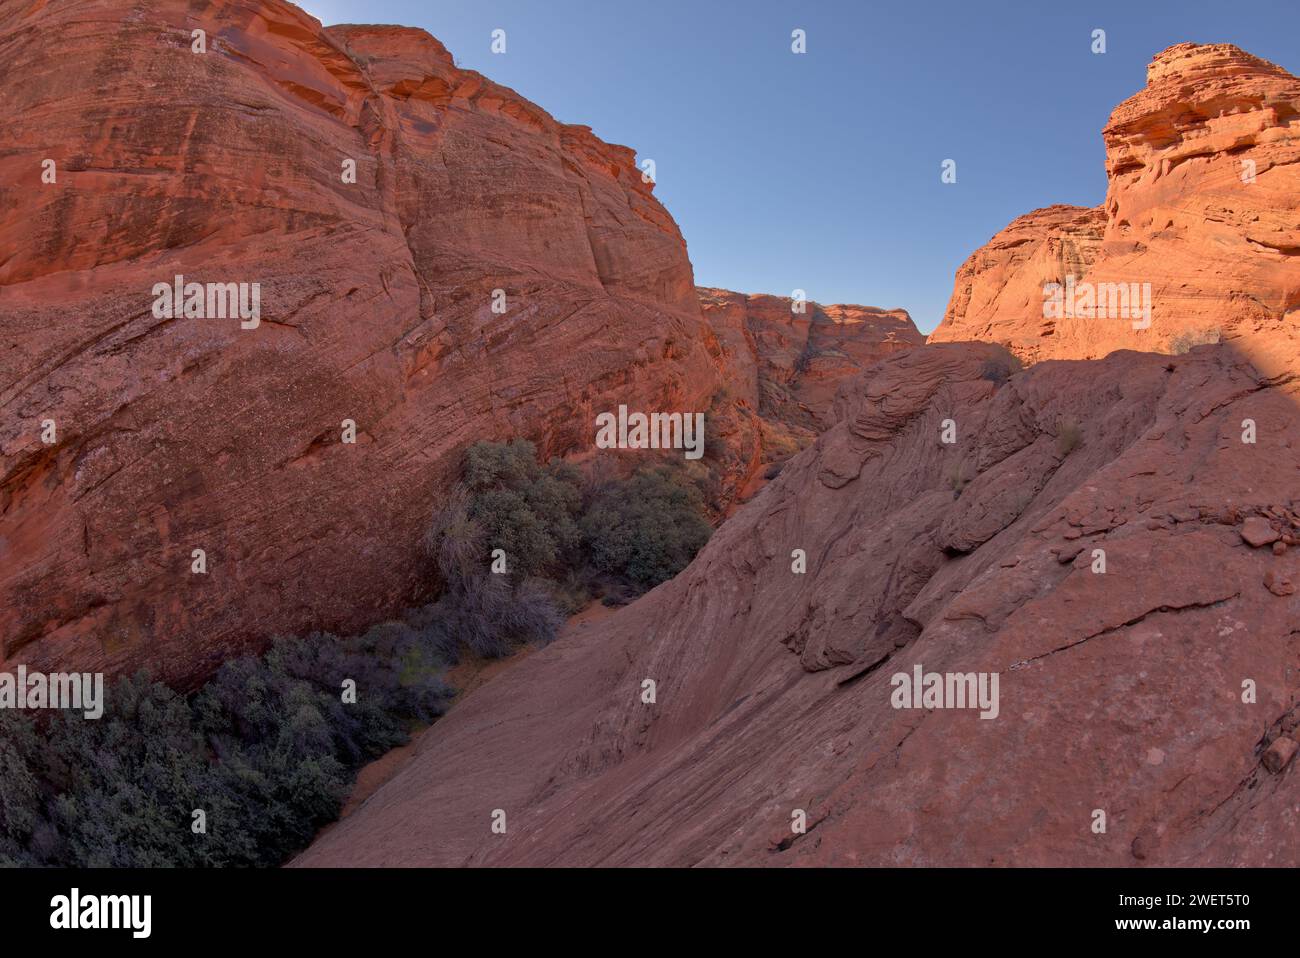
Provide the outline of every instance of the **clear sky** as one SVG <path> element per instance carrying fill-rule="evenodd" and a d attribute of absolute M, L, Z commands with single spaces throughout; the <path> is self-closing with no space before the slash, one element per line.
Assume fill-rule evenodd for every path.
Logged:
<path fill-rule="evenodd" d="M 307 0 L 302 6 L 325 22 L 397 23 L 425 28 L 445 44 L 461 64 L 515 89 L 563 122 L 587 124 L 603 139 L 629 146 L 656 163 L 657 195 L 681 225 L 698 284 L 785 295 L 800 287 L 812 300 L 907 308 L 924 332 L 940 321 L 960 262 L 1016 216 L 1050 203 L 1100 204 L 1106 189 L 1100 131 L 1113 107 L 1143 86 L 1151 55 L 1177 42 L 1231 42 L 1300 74 L 1300 0 L 1098 0 L 1076 5 L 1059 0 L 786 0 Z M 806 30 L 807 53 L 791 53 L 791 32 Z M 956 184 L 941 183 L 943 160 L 956 160 Z M 1092 30 L 1106 30 L 1106 53 L 1092 54 Z M 505 29 L 506 53 L 492 54 L 490 34 Z"/>

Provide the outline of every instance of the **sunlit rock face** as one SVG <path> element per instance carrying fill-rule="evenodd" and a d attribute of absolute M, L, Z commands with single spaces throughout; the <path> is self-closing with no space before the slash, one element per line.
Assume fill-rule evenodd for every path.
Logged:
<path fill-rule="evenodd" d="M 931 342 L 983 339 L 1004 343 L 1026 360 L 1099 357 L 1117 349 L 1184 351 L 1191 345 L 1296 324 L 1300 293 L 1300 81 L 1281 68 L 1227 44 L 1201 45 L 1184 43 L 1158 54 L 1148 68 L 1148 86 L 1116 108 L 1103 131 L 1109 185 L 1104 203 L 1095 210 L 1058 206 L 1036 211 L 1013 222 L 960 267 L 945 319 L 930 337 Z M 1045 306 L 1044 287 L 1073 281 L 1093 302 L 1076 311 Z"/>

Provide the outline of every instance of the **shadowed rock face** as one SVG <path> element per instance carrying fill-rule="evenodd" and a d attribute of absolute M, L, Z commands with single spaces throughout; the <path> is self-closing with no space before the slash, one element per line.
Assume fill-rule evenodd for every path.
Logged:
<path fill-rule="evenodd" d="M 803 304 L 803 312 L 795 312 L 792 299 L 764 294 L 748 294 L 702 287 L 698 291 L 705 318 L 719 337 L 725 337 L 731 354 L 737 356 L 737 374 L 731 377 L 762 415 L 816 434 L 833 422 L 829 410 L 840 383 L 893 352 L 923 344 L 926 338 L 919 333 L 906 310 L 850 305 Z"/>
<path fill-rule="evenodd" d="M 1294 864 L 1300 851 L 1292 781 L 1260 767 L 1265 746 L 1299 722 L 1300 597 L 1272 587 L 1300 576 L 1300 549 L 1252 548 L 1242 530 L 1300 537 L 1299 340 L 1276 337 L 1171 357 L 1121 351 L 1101 361 L 1040 363 L 1000 385 L 983 377 L 992 346 L 943 344 L 896 354 L 840 391 L 837 423 L 723 526 L 687 571 L 601 624 L 540 651 L 470 697 L 430 730 L 415 761 L 299 858 L 297 865 L 998 864 Z M 1000 674 L 998 717 L 986 721 L 970 710 L 893 708 L 891 675 L 924 671 Z M 493 809 L 507 811 L 507 835 L 491 834 Z M 793 810 L 807 811 L 808 833 L 791 833 Z M 656 704 L 641 703 L 644 679 L 656 681 Z M 792 572 L 792 550 L 806 552 L 807 574 Z M 1258 442 L 1242 443 L 1244 419 L 1258 424 Z M 945 419 L 956 423 L 956 443 L 940 442 Z M 1093 833 L 1094 809 L 1107 813 L 1106 834 Z M 1256 683 L 1257 702 L 1242 703 L 1243 681 Z"/>
<path fill-rule="evenodd" d="M 1095 210 L 1055 206 L 1020 217 L 960 267 L 944 322 L 930 335 L 931 343 L 975 339 L 1001 341 L 1025 359 L 1100 357 L 1116 349 L 1167 350 L 1193 342 L 1295 324 L 1300 296 L 1300 80 L 1276 66 L 1227 44 L 1203 45 L 1183 43 L 1158 54 L 1148 68 L 1147 87 L 1117 107 L 1103 131 L 1109 186 L 1104 204 Z M 1043 316 L 1044 284 L 1066 282 L 1068 276 L 1092 284 L 1150 284 L 1151 325 L 1137 330 L 1128 316 Z"/>
<path fill-rule="evenodd" d="M 531 438 L 546 457 L 590 449 L 596 414 L 626 403 L 631 409 L 716 412 L 726 451 L 724 498 L 730 500 L 775 449 L 757 422 L 758 397 L 714 403 L 739 364 L 756 367 L 757 359 L 731 355 L 702 315 L 683 239 L 625 147 L 609 145 L 474 72 L 458 69 L 441 43 L 421 30 L 382 26 L 329 27 L 280 0 L 199 4 L 173 0 L 50 4 L 17 0 L 0 8 L 0 81 L 6 93 L 6 142 L 0 180 L 16 185 L 0 201 L 0 662 L 118 672 L 148 665 L 159 677 L 186 684 L 216 667 L 231 650 L 280 632 L 359 629 L 411 602 L 421 587 L 417 543 L 465 446 L 480 439 Z M 155 316 L 153 287 L 179 275 L 188 282 L 260 284 L 261 324 L 245 330 L 238 319 Z M 193 550 L 206 551 L 208 573 L 191 574 Z M 356 423 L 356 445 L 341 443 L 345 419 Z M 195 29 L 206 31 L 207 53 L 192 51 Z M 43 160 L 55 161 L 56 182 L 42 182 Z M 45 421 L 54 421 L 56 443 L 41 442 Z"/>
<path fill-rule="evenodd" d="M 768 468 L 810 444 L 833 420 L 832 405 L 837 387 L 889 354 L 925 343 L 906 310 L 842 304 L 824 306 L 811 302 L 803 303 L 803 312 L 795 312 L 790 298 L 701 287 L 697 289 L 704 318 L 713 336 L 708 349 L 719 369 L 724 386 L 713 407 L 712 421 L 723 446 L 724 474 L 735 477 L 726 505 L 732 508 L 756 494 L 766 480 Z"/>

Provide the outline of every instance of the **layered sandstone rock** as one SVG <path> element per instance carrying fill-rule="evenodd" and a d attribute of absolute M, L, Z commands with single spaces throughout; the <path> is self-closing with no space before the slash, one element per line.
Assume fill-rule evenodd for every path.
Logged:
<path fill-rule="evenodd" d="M 720 337 L 725 337 L 737 373 L 729 378 L 764 416 L 817 433 L 831 424 L 830 408 L 839 384 L 890 354 L 925 342 L 906 310 L 842 304 L 823 306 L 813 302 L 804 302 L 800 313 L 790 298 L 701 287 L 698 291 L 705 319 Z"/>
<path fill-rule="evenodd" d="M 737 477 L 728 506 L 745 501 L 761 488 L 771 467 L 803 448 L 833 422 L 832 405 L 837 387 L 887 355 L 925 343 L 906 310 L 842 304 L 824 306 L 806 301 L 798 312 L 790 298 L 701 287 L 697 289 L 705 320 L 715 340 L 709 345 L 725 386 L 713 418 L 724 441 L 725 473 Z"/>
<path fill-rule="evenodd" d="M 1123 351 L 1102 361 L 1043 363 L 1004 380 L 987 372 L 997 348 L 976 343 L 928 346 L 894 355 L 840 392 L 841 420 L 723 526 L 686 572 L 587 632 L 561 639 L 474 693 L 423 737 L 416 760 L 297 860 L 299 865 L 969 865 L 1296 864 L 1300 856 L 1293 776 L 1275 743 L 1300 725 L 1300 597 L 1271 586 L 1300 574 L 1296 549 L 1252 548 L 1241 531 L 1264 522 L 1282 541 L 1300 538 L 1300 382 L 1295 371 L 1300 339 L 1271 335 L 1169 357 Z M 893 708 L 894 675 L 927 672 L 999 675 L 996 718 L 968 709 Z M 506 811 L 507 834 L 492 832 L 494 809 Z M 655 681 L 655 704 L 642 703 L 645 679 Z M 791 569 L 795 549 L 807 556 L 806 573 Z M 1247 419 L 1257 426 L 1254 444 L 1242 440 Z M 946 419 L 955 427 L 955 443 L 941 442 Z M 791 827 L 806 812 L 806 834 Z"/>
<path fill-rule="evenodd" d="M 472 71 L 458 69 L 442 44 L 421 30 L 382 26 L 324 27 L 288 2 L 232 0 L 199 8 L 182 0 L 53 4 L 23 0 L 0 9 L 0 82 L 6 94 L 6 143 L 0 167 L 0 293 L 0 662 L 118 672 L 143 666 L 176 683 L 199 679 L 238 646 L 281 632 L 359 629 L 415 600 L 426 577 L 416 547 L 465 446 L 477 440 L 529 437 L 547 457 L 590 450 L 596 413 L 617 408 L 708 412 L 724 508 L 743 495 L 765 464 L 794 450 L 739 370 L 777 367 L 728 348 L 729 323 L 704 321 L 682 237 L 624 147 L 609 145 Z M 260 284 L 261 321 L 156 315 L 153 287 L 180 275 L 188 282 Z M 874 326 L 848 321 L 844 347 L 819 375 L 827 384 L 872 358 Z M 803 430 L 813 413 L 785 403 Z M 346 420 L 355 423 L 356 444 L 342 443 Z M 195 550 L 204 550 L 207 573 L 194 573 Z M 195 30 L 204 30 L 206 52 L 195 52 Z"/>
<path fill-rule="evenodd" d="M 1202 45 L 1183 43 L 1158 54 L 1149 67 L 1147 87 L 1116 108 L 1103 132 L 1109 185 L 1104 204 L 1097 211 L 1055 206 L 1020 218 L 969 259 L 958 271 L 952 301 L 931 342 L 984 338 L 1004 343 L 1026 359 L 1099 357 L 1117 349 L 1184 351 L 1188 345 L 1296 323 L 1300 296 L 1300 81 L 1283 69 L 1226 44 Z M 1066 283 L 1070 277 L 1123 308 L 1118 293 L 1150 284 L 1150 321 L 1110 312 L 1044 315 L 1044 286 Z"/>
<path fill-rule="evenodd" d="M 0 250 L 0 456 L 0 661 L 113 672 L 144 666 L 181 683 L 212 669 L 234 646 L 282 631 L 359 628 L 411 600 L 421 576 L 416 543 L 464 446 L 477 440 L 528 436 L 548 455 L 590 446 L 595 413 L 622 404 L 649 410 L 700 410 L 719 385 L 681 234 L 633 165 L 633 151 L 601 142 L 585 127 L 563 125 L 510 90 L 455 66 L 444 47 L 422 30 L 366 26 L 329 28 L 280 0 L 238 0 L 197 6 L 178 0 L 52 4 L 23 0 L 0 8 L 0 84 L 6 92 L 6 148 L 0 156 Z M 180 273 L 187 281 L 260 283 L 261 325 L 245 330 L 237 319 L 157 318 L 152 287 Z M 207 574 L 191 573 L 194 549 L 206 551 Z M 195 29 L 206 30 L 207 53 L 191 51 Z M 341 443 L 345 419 L 356 422 L 357 443 Z M 42 183 L 42 160 L 55 161 L 56 182 Z M 54 421 L 55 443 L 41 441 L 44 421 Z M 355 184 L 344 181 L 346 161 L 356 161 Z"/>
<path fill-rule="evenodd" d="M 1067 275 L 1086 276 L 1098 255 L 1106 222 L 1103 210 L 1059 205 L 1037 210 L 1016 219 L 964 262 L 957 272 L 953 293 L 942 322 L 928 338 L 933 342 L 972 340 L 1004 343 L 1025 361 L 1035 361 L 1053 353 L 1056 328 L 1063 320 L 1044 317 L 1044 287 L 1051 283 L 1062 283 Z"/>

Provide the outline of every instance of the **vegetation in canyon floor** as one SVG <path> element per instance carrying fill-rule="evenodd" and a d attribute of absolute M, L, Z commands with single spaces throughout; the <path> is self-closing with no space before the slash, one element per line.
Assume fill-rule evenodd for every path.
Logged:
<path fill-rule="evenodd" d="M 0 711 L 0 865 L 123 867 L 277 865 L 308 844 L 320 827 L 337 818 L 359 766 L 408 740 L 411 731 L 444 713 L 454 693 L 442 676 L 466 651 L 483 657 L 503 657 L 525 643 L 544 644 L 555 638 L 565 616 L 597 598 L 625 602 L 682 570 L 711 534 L 697 475 L 680 464 L 653 465 L 623 478 L 558 462 L 539 465 L 532 444 L 521 440 L 505 444 L 480 442 L 467 451 L 463 476 L 426 534 L 430 589 L 440 589 L 437 600 L 350 638 L 323 633 L 273 639 L 266 653 L 231 659 L 196 693 L 187 697 L 144 675 L 119 679 L 109 690 L 102 720 L 88 720 L 79 712 L 63 712 L 44 723 L 23 712 Z M 492 574 L 489 555 L 497 548 L 505 555 L 507 573 Z"/>

